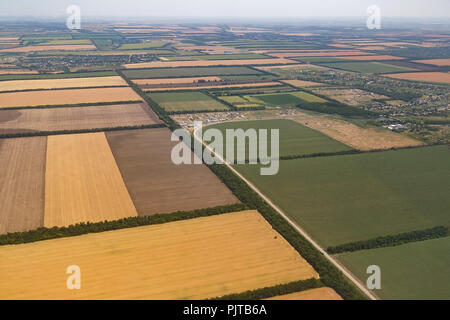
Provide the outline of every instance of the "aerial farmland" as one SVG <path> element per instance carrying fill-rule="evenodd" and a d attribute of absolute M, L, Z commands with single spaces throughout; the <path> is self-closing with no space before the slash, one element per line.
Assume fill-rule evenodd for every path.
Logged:
<path fill-rule="evenodd" d="M 212 21 L 111 18 L 97 20 L 83 13 L 80 27 L 69 28 L 67 20 L 3 20 L 0 15 L 0 300 L 192 300 L 191 307 L 203 300 L 258 300 L 256 306 L 275 306 L 282 299 L 297 307 L 300 300 L 450 300 L 449 272 L 450 183 L 450 27 L 448 22 L 396 22 L 379 30 L 354 21 L 327 20 L 291 22 L 248 20 Z M 168 318 L 181 319 L 178 308 L 170 308 Z M 239 153 L 245 155 L 242 162 L 234 161 Z M 136 6 L 131 0 L 124 12 Z"/>

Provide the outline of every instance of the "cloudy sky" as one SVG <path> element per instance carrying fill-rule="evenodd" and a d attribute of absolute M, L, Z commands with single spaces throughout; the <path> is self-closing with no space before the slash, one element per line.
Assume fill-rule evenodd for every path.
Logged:
<path fill-rule="evenodd" d="M 0 16 L 54 17 L 66 15 L 66 8 L 72 4 L 79 5 L 84 16 L 112 17 L 234 17 L 238 18 L 247 17 L 257 18 L 272 17 L 305 17 L 309 18 L 318 17 L 360 17 L 366 15 L 366 10 L 369 5 L 376 4 L 381 8 L 382 15 L 386 17 L 450 17 L 450 0 L 0 0 Z"/>

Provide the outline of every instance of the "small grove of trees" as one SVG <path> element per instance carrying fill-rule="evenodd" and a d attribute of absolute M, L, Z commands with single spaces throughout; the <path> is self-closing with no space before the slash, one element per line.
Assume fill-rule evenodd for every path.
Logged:
<path fill-rule="evenodd" d="M 225 165 L 214 164 L 208 166 L 232 191 L 235 196 L 242 202 L 248 205 L 249 208 L 258 210 L 277 232 L 282 235 L 299 254 L 309 262 L 312 266 L 320 275 L 322 283 L 326 286 L 333 288 L 343 299 L 360 300 L 367 299 L 343 274 L 301 235 L 281 216 L 255 192 L 243 181 L 239 178 Z"/>
<path fill-rule="evenodd" d="M 409 232 L 399 234 L 380 237 L 363 241 L 353 242 L 341 245 L 331 247 L 327 248 L 327 252 L 331 254 L 336 254 L 346 252 L 351 252 L 361 250 L 378 248 L 383 247 L 395 246 L 403 244 L 410 242 L 414 242 L 432 239 L 436 238 L 445 237 L 449 235 L 449 228 L 442 226 L 438 226 L 433 228 L 428 229 Z"/>

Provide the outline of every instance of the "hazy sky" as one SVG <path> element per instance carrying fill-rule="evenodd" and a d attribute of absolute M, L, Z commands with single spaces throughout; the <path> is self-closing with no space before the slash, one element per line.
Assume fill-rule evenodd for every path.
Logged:
<path fill-rule="evenodd" d="M 450 0 L 0 0 L 0 16 L 27 16 L 34 17 L 65 16 L 67 6 L 73 4 L 80 6 L 82 11 L 82 15 L 88 16 L 135 17 L 222 17 L 316 17 L 355 17 L 366 16 L 366 10 L 369 5 L 376 4 L 381 8 L 382 17 L 450 17 Z"/>

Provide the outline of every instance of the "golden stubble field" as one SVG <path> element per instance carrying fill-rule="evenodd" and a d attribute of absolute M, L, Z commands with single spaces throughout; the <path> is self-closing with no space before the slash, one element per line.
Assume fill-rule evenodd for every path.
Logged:
<path fill-rule="evenodd" d="M 46 145 L 47 137 L 34 137 L 30 138 L 22 138 L 0 139 L 0 234 L 11 232 L 24 231 L 37 228 L 43 225 L 44 203 L 44 180 Z M 0 272 L 0 282 L 4 280 Z"/>
<path fill-rule="evenodd" d="M 25 90 L 48 89 L 73 88 L 93 87 L 110 86 L 127 86 L 127 83 L 121 77 L 117 76 L 109 76 L 107 77 L 100 77 L 78 78 L 54 79 L 25 80 L 0 81 L 0 91 L 14 91 Z"/>
<path fill-rule="evenodd" d="M 0 93 L 0 108 L 23 107 L 55 105 L 64 105 L 90 103 L 134 101 L 142 101 L 141 97 L 129 87 L 120 87 L 116 88 L 98 88 L 80 89 L 54 90 L 38 91 L 16 92 Z"/>
<path fill-rule="evenodd" d="M 253 65 L 257 65 L 288 64 L 296 63 L 298 62 L 286 59 L 279 58 L 281 59 L 275 58 L 277 59 L 252 59 L 230 60 L 211 60 L 189 61 L 173 61 L 167 62 L 163 61 L 159 61 L 144 63 L 129 64 L 125 64 L 124 67 L 128 69 L 139 68 L 146 68 L 185 67 L 217 66 L 234 66 Z"/>
<path fill-rule="evenodd" d="M 45 241 L 20 245 L 0 247 L 0 273 L 2 277 L 0 284 L 0 299 L 203 299 L 311 278 L 318 278 L 318 274 L 267 222 L 256 210 L 238 212 L 175 222 Z M 81 270 L 81 290 L 68 290 L 66 286 L 66 270 L 69 265 L 78 265 Z"/>
<path fill-rule="evenodd" d="M 95 133 L 49 136 L 47 142 L 47 157 L 45 179 L 45 206 L 44 227 L 65 226 L 82 222 L 97 222 L 107 220 L 111 221 L 126 217 L 137 216 L 136 210 L 127 190 L 104 133 Z"/>
<path fill-rule="evenodd" d="M 317 288 L 289 294 L 278 296 L 266 299 L 267 300 L 343 300 L 333 289 L 326 287 L 320 287 L 322 288 Z"/>

